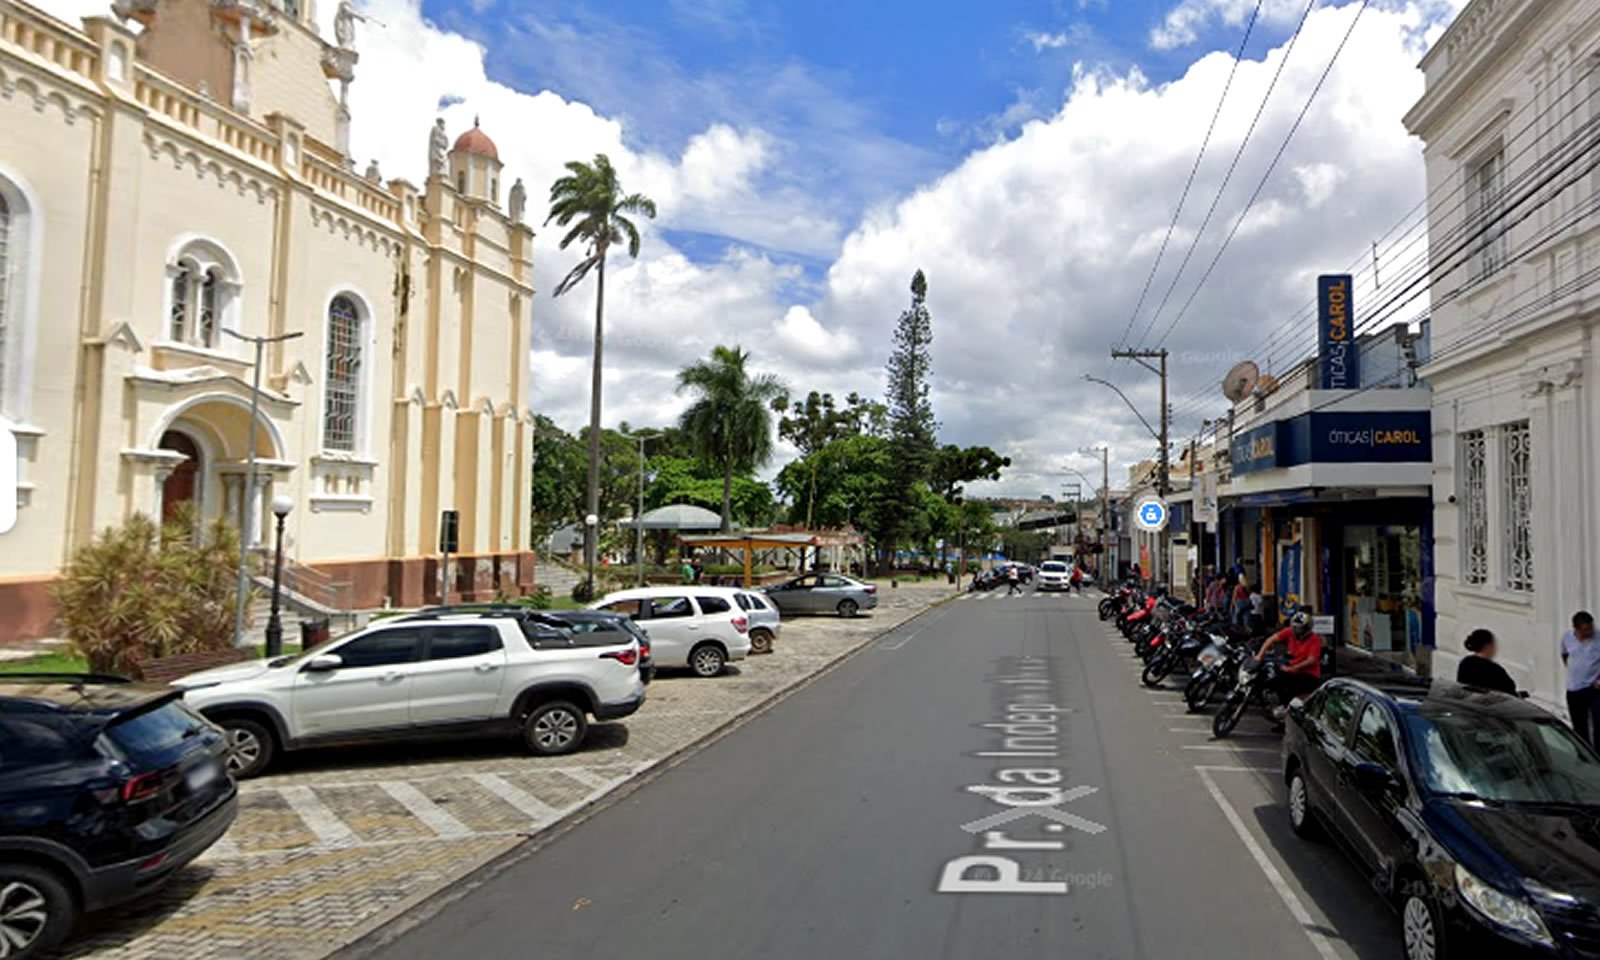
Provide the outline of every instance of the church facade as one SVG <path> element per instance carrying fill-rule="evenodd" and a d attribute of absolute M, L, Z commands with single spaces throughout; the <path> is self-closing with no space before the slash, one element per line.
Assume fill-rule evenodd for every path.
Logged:
<path fill-rule="evenodd" d="M 533 231 L 524 223 L 521 181 L 508 188 L 493 140 L 475 125 L 454 140 L 419 117 L 419 153 L 427 142 L 429 175 L 422 186 L 352 167 L 345 93 L 357 70 L 353 8 L 342 4 L 333 40 L 319 36 L 305 0 L 120 0 L 109 14 L 69 26 L 18 0 L 0 0 L 0 343 L 0 420 L 15 434 L 20 454 L 18 520 L 0 539 L 0 642 L 50 633 L 50 586 L 74 548 L 133 515 L 230 517 L 263 553 L 272 541 L 274 499 L 288 497 L 285 552 L 304 595 L 332 606 L 364 608 L 516 593 L 532 585 L 528 475 L 533 423 L 528 407 Z M 438 558 L 441 512 L 459 515 L 459 557 L 444 580 Z"/>

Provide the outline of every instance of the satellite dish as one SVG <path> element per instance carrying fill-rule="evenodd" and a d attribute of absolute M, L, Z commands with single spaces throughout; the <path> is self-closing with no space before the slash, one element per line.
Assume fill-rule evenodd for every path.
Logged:
<path fill-rule="evenodd" d="M 1255 387 L 1260 375 L 1258 366 L 1254 362 L 1246 360 L 1235 365 L 1225 376 L 1222 382 L 1222 391 L 1225 397 L 1234 403 L 1238 403 L 1250 394 Z"/>

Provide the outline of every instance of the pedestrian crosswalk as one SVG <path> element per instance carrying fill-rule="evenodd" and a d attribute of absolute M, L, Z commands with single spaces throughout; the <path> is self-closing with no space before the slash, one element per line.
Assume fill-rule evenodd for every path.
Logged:
<path fill-rule="evenodd" d="M 1034 598 L 1046 598 L 1051 600 L 1076 597 L 1082 598 L 1083 594 L 1074 594 L 1062 592 L 1048 592 L 1040 591 L 1011 594 L 997 591 L 980 593 L 965 593 L 956 598 L 959 601 L 970 601 L 979 602 L 989 600 L 1010 600 Z"/>

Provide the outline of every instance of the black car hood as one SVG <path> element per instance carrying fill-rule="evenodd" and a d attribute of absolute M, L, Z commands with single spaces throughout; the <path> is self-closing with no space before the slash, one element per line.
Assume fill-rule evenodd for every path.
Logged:
<path fill-rule="evenodd" d="M 1528 880 L 1556 893 L 1574 896 L 1588 902 L 1600 902 L 1600 807 L 1526 804 L 1489 804 L 1455 799 L 1437 798 L 1429 801 L 1424 815 L 1437 836 L 1468 869 L 1490 881 L 1517 882 Z"/>

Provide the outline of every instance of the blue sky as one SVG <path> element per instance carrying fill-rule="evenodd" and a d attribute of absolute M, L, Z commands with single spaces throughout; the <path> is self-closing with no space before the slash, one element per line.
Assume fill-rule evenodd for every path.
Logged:
<path fill-rule="evenodd" d="M 489 78 L 524 90 L 552 89 L 625 123 L 631 140 L 650 149 L 674 153 L 710 122 L 769 131 L 782 140 L 786 161 L 773 176 L 822 203 L 843 224 L 951 168 L 976 147 L 1016 133 L 1024 122 L 1059 110 L 1077 63 L 1105 65 L 1121 73 L 1134 65 L 1157 84 L 1179 76 L 1203 49 L 1236 48 L 1241 28 L 1212 20 L 1193 44 L 1170 50 L 1155 50 L 1149 38 L 1173 4 L 1151 0 L 1048 0 L 816 2 L 757 0 L 425 0 L 422 11 L 433 20 L 484 45 Z M 674 233 L 673 244 L 698 262 L 722 257 L 728 244 L 714 234 Z M 796 251 L 766 250 L 777 259 L 795 262 L 814 278 L 831 258 Z M 1288 33 L 1278 24 L 1261 27 L 1250 47 L 1257 54 Z"/>

